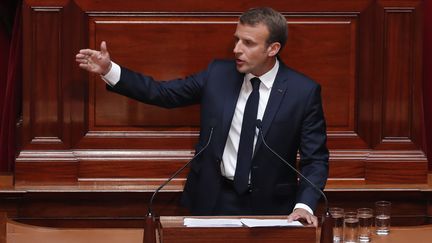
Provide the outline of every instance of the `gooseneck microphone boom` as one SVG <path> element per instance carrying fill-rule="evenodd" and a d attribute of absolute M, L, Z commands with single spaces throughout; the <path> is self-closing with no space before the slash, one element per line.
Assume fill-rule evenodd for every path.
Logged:
<path fill-rule="evenodd" d="M 179 169 L 175 173 L 156 189 L 151 198 L 148 204 L 148 212 L 145 218 L 144 228 L 144 232 L 143 243 L 156 243 L 156 234 L 155 219 L 152 208 L 154 200 L 159 191 L 167 185 L 171 181 L 176 177 L 198 156 L 207 148 L 211 141 L 214 129 L 216 122 L 212 120 L 210 123 L 210 130 L 209 137 L 205 146 L 201 149 L 185 164 Z"/>
<path fill-rule="evenodd" d="M 322 228 L 321 233 L 321 238 L 320 242 L 322 243 L 333 242 L 333 224 L 330 212 L 329 211 L 328 200 L 326 196 L 322 190 L 320 189 L 312 182 L 307 178 L 299 171 L 276 152 L 267 144 L 263 135 L 262 128 L 262 121 L 259 119 L 257 119 L 256 124 L 258 131 L 263 143 L 267 149 L 268 149 L 282 161 L 287 165 L 294 171 L 303 179 L 308 183 L 317 191 L 321 194 L 325 201 L 325 205 L 326 211 L 323 220 Z"/>
<path fill-rule="evenodd" d="M 155 197 L 161 189 L 165 187 L 171 180 L 178 176 L 178 174 L 182 172 L 189 164 L 207 148 L 211 141 L 212 136 L 214 128 L 214 126 L 211 126 L 210 128 L 210 132 L 209 137 L 205 146 L 200 150 L 185 164 L 178 170 L 169 178 L 161 185 L 156 189 L 151 198 L 149 202 L 148 209 L 148 213 L 151 214 L 153 213 L 152 209 L 153 201 Z"/>

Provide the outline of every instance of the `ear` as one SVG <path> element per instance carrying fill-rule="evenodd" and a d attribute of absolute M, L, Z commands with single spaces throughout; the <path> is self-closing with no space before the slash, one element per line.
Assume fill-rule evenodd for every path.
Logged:
<path fill-rule="evenodd" d="M 268 52 L 268 56 L 273 57 L 277 55 L 281 47 L 281 44 L 279 42 L 275 42 L 269 45 L 267 50 Z"/>

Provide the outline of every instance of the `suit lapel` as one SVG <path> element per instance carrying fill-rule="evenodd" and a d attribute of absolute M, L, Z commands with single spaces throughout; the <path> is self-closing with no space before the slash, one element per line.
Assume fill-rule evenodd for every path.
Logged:
<path fill-rule="evenodd" d="M 279 108 L 286 91 L 287 85 L 288 74 L 287 69 L 284 64 L 280 60 L 280 66 L 272 88 L 268 102 L 263 116 L 262 123 L 262 128 L 263 136 L 267 136 L 266 135 Z M 258 150 L 262 142 L 260 135 L 257 140 L 257 143 L 255 147 L 255 151 L 259 151 Z"/>

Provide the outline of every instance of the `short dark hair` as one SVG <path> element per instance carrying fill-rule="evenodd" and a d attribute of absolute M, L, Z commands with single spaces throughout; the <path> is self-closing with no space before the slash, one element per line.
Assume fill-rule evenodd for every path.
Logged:
<path fill-rule="evenodd" d="M 257 8 L 253 8 L 248 10 L 241 15 L 239 21 L 242 24 L 251 25 L 249 26 L 254 26 L 261 23 L 267 26 L 269 33 L 269 37 L 267 40 L 267 44 L 269 45 L 275 42 L 279 42 L 281 45 L 281 50 L 285 45 L 287 40 L 288 34 L 287 22 L 284 16 L 270 7 L 261 7 Z"/>

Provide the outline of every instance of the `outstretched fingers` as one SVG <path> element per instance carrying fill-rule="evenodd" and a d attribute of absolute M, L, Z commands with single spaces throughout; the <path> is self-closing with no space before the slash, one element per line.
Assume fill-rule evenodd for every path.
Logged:
<path fill-rule="evenodd" d="M 81 49 L 78 53 L 75 58 L 77 63 L 79 63 L 79 67 L 86 70 L 94 73 L 101 74 L 105 75 L 111 68 L 111 62 L 107 48 L 106 42 L 102 41 L 100 46 L 101 50 L 100 51 L 89 49 Z"/>
<path fill-rule="evenodd" d="M 90 49 L 82 49 L 78 52 L 81 54 L 88 56 L 98 55 L 99 51 L 94 50 Z"/>
<path fill-rule="evenodd" d="M 102 41 L 100 46 L 101 54 L 104 55 L 108 53 L 107 46 L 105 41 Z"/>

